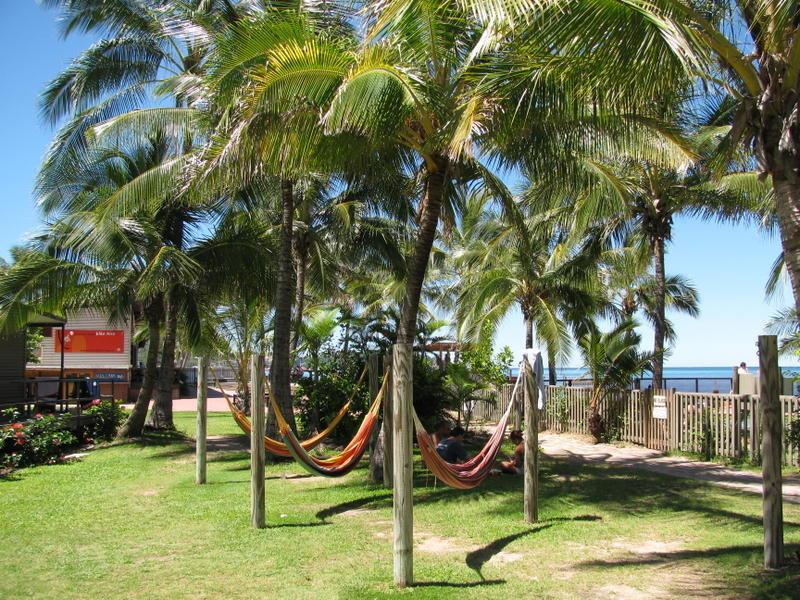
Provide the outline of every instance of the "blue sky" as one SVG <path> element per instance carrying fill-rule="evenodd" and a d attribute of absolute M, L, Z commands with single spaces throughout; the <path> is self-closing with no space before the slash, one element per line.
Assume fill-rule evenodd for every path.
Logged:
<path fill-rule="evenodd" d="M 771 314 L 780 306 L 791 302 L 790 291 L 786 291 L 782 300 L 769 304 L 764 301 L 763 286 L 770 267 L 780 249 L 779 241 L 749 228 L 706 223 L 690 219 L 677 219 L 675 225 L 674 239 L 667 256 L 667 271 L 689 277 L 700 290 L 701 315 L 699 319 L 674 316 L 679 338 L 667 362 L 668 366 L 730 366 L 743 360 L 752 365 L 757 364 L 755 341 Z M 53 12 L 44 10 L 33 0 L 3 0 L 0 22 L 0 70 L 6 83 L 0 95 L 0 126 L 4 139 L 0 155 L 0 223 L 0 253 L 6 258 L 10 247 L 21 242 L 40 222 L 31 194 L 36 171 L 53 132 L 38 116 L 37 98 L 47 82 L 69 63 L 70 58 L 92 43 L 90 39 L 77 35 L 64 40 L 59 35 Z M 497 346 L 509 345 L 520 355 L 524 336 L 520 314 L 510 314 L 498 332 Z M 644 329 L 645 342 L 651 344 L 652 332 Z M 579 367 L 577 356 L 569 363 Z M 798 363 L 784 360 L 785 365 Z"/>

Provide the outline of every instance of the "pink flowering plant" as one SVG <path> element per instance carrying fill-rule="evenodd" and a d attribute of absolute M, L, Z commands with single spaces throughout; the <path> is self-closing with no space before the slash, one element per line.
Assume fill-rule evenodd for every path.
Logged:
<path fill-rule="evenodd" d="M 52 462 L 65 452 L 77 446 L 78 440 L 74 434 L 69 431 L 67 418 L 53 415 L 35 415 L 32 419 L 25 421 L 15 421 L 7 425 L 0 427 L 0 466 L 8 468 L 16 468 Z"/>

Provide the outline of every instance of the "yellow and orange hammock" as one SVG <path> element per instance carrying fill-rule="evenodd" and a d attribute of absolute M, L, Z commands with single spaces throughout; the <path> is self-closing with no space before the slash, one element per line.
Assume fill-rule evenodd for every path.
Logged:
<path fill-rule="evenodd" d="M 378 420 L 378 415 L 388 378 L 388 373 L 384 377 L 381 387 L 354 437 L 340 453 L 328 458 L 319 458 L 309 455 L 303 443 L 298 440 L 276 403 L 273 394 L 269 394 L 271 405 L 276 417 L 279 430 L 292 457 L 304 467 L 310 473 L 327 477 L 341 477 L 352 471 L 361 459 L 368 446 Z"/>
<path fill-rule="evenodd" d="M 337 413 L 325 429 L 303 441 L 298 442 L 305 451 L 311 450 L 320 444 L 337 426 L 348 412 L 353 399 L 363 381 L 367 371 L 365 366 L 349 399 Z M 223 393 L 233 418 L 242 431 L 247 435 L 251 434 L 252 426 L 250 420 L 243 412 L 237 408 L 217 380 L 217 386 Z M 273 455 L 291 458 L 292 454 L 286 444 L 264 435 L 264 448 Z"/>
<path fill-rule="evenodd" d="M 448 463 L 438 453 L 433 438 L 425 429 L 413 407 L 412 412 L 416 430 L 417 441 L 423 459 L 427 467 L 439 481 L 450 487 L 463 490 L 475 488 L 481 484 L 488 476 L 496 459 L 502 444 L 519 382 L 523 376 L 519 376 L 515 384 L 508 407 L 489 439 L 479 453 L 471 459 L 463 463 L 458 464 Z"/>

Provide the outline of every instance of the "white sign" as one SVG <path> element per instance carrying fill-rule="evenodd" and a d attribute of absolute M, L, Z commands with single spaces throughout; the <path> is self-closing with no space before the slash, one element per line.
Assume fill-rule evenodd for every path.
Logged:
<path fill-rule="evenodd" d="M 667 413 L 666 396 L 654 395 L 653 398 L 653 402 L 652 417 L 655 419 L 667 419 Z"/>

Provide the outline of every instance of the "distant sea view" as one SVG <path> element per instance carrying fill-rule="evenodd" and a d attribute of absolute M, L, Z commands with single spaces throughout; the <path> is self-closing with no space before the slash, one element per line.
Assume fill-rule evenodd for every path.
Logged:
<path fill-rule="evenodd" d="M 674 388 L 680 391 L 689 391 L 708 392 L 717 391 L 724 393 L 730 392 L 733 366 L 728 367 L 664 367 L 665 387 Z M 562 386 L 566 381 L 589 377 L 585 368 L 565 367 L 557 369 L 557 378 Z M 784 377 L 790 377 L 795 374 L 800 375 L 800 367 L 781 367 Z M 646 373 L 641 379 L 641 388 L 647 388 L 650 383 L 648 379 L 650 375 Z M 750 373 L 757 374 L 759 368 L 751 366 L 747 368 Z M 515 378 L 518 374 L 519 368 L 511 368 L 511 373 Z M 545 366 L 545 377 L 549 377 L 549 371 Z"/>

